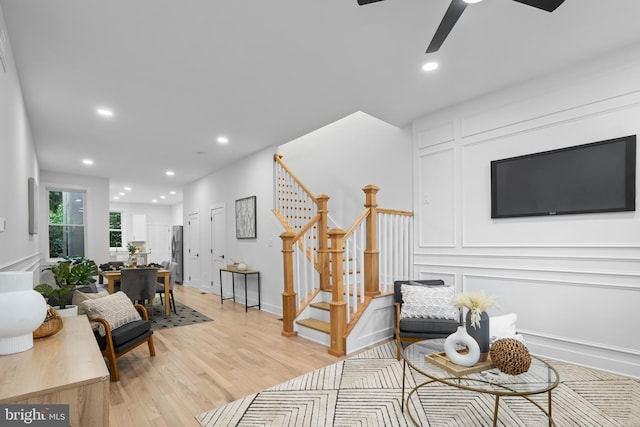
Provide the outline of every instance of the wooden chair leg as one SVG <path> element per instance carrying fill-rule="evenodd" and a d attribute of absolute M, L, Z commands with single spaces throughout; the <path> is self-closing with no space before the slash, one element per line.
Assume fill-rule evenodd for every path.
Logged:
<path fill-rule="evenodd" d="M 399 362 L 401 355 L 401 341 L 399 337 L 396 338 L 397 344 L 397 359 Z"/>
<path fill-rule="evenodd" d="M 113 349 L 108 346 L 102 353 L 104 357 L 108 359 L 111 381 L 115 382 L 119 381 L 119 373 L 115 354 L 113 351 Z"/>
<path fill-rule="evenodd" d="M 155 349 L 153 341 L 153 337 L 151 336 L 149 336 L 148 341 L 148 345 L 150 353 L 151 356 L 155 356 Z"/>
<path fill-rule="evenodd" d="M 173 306 L 174 313 L 177 314 L 177 310 L 176 308 L 174 295 L 172 290 L 170 290 L 170 301 Z"/>

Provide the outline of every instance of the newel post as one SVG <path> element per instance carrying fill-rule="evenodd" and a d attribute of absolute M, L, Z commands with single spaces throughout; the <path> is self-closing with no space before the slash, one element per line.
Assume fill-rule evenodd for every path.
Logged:
<path fill-rule="evenodd" d="M 320 216 L 318 222 L 317 228 L 318 226 L 317 259 L 317 269 L 319 273 L 320 287 L 323 290 L 329 290 L 331 287 L 330 281 L 328 231 L 328 204 L 329 196 L 325 194 L 316 195 L 317 205 L 317 212 Z"/>
<path fill-rule="evenodd" d="M 376 195 L 379 189 L 376 185 L 368 185 L 362 189 L 365 194 L 365 207 L 370 210 L 369 214 L 366 220 L 366 247 L 364 253 L 364 270 L 365 292 L 365 296 L 374 296 L 380 294 L 379 283 L 379 253 L 377 245 L 377 213 L 378 215 Z"/>
<path fill-rule="evenodd" d="M 330 343 L 329 354 L 336 356 L 342 356 L 346 355 L 346 303 L 344 299 L 343 269 L 344 247 L 344 241 L 345 231 L 338 229 L 331 229 L 328 234 L 331 241 L 331 256 L 332 300 L 330 303 Z"/>
<path fill-rule="evenodd" d="M 284 290 L 282 294 L 283 308 L 283 326 L 282 335 L 287 337 L 296 336 L 298 332 L 294 331 L 293 324 L 296 314 L 296 294 L 294 290 L 293 267 L 293 247 L 295 235 L 292 231 L 287 231 L 280 235 L 283 243 L 283 247 L 282 251 L 283 255 L 284 277 Z"/>

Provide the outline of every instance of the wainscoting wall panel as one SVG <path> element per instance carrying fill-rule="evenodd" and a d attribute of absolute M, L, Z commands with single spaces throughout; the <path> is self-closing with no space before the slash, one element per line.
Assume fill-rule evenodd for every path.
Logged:
<path fill-rule="evenodd" d="M 419 200 L 417 204 L 421 221 L 417 223 L 418 229 L 420 246 L 435 247 L 454 247 L 456 238 L 454 192 L 455 169 L 454 152 L 453 148 L 447 148 L 442 150 L 429 152 L 419 155 L 419 182 L 417 188 Z"/>
<path fill-rule="evenodd" d="M 640 338 L 632 321 L 640 299 L 640 213 L 632 212 L 491 219 L 490 161 L 640 133 L 640 46 L 612 54 L 593 64 L 586 64 L 497 92 L 442 110 L 413 122 L 415 232 L 414 247 L 414 276 L 421 278 L 443 278 L 461 292 L 482 290 L 497 297 L 501 309 L 490 313 L 514 312 L 518 314 L 518 328 L 533 353 L 620 373 L 640 378 Z M 452 141 L 444 137 L 443 123 L 452 123 Z M 636 187 L 640 187 L 637 172 Z"/>

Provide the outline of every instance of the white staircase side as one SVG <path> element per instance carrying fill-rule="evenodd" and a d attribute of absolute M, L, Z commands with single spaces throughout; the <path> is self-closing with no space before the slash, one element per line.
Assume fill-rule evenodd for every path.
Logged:
<path fill-rule="evenodd" d="M 394 299 L 393 294 L 380 297 L 374 298 L 366 309 L 357 323 L 347 338 L 346 345 L 346 351 L 347 355 L 351 354 L 359 350 L 393 337 L 394 333 L 395 311 Z"/>

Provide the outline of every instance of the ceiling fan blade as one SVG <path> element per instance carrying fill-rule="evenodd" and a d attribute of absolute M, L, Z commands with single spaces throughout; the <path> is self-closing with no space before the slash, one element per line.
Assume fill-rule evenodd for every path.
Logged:
<path fill-rule="evenodd" d="M 462 0 L 452 0 L 444 16 L 431 41 L 425 53 L 432 53 L 438 51 L 439 49 L 467 6 L 467 3 Z"/>
<path fill-rule="evenodd" d="M 534 7 L 540 9 L 550 12 L 552 12 L 564 2 L 564 0 L 514 0 L 514 1 Z"/>
<path fill-rule="evenodd" d="M 364 5 L 381 1 L 384 1 L 382 0 L 358 0 L 358 4 L 361 6 Z"/>

